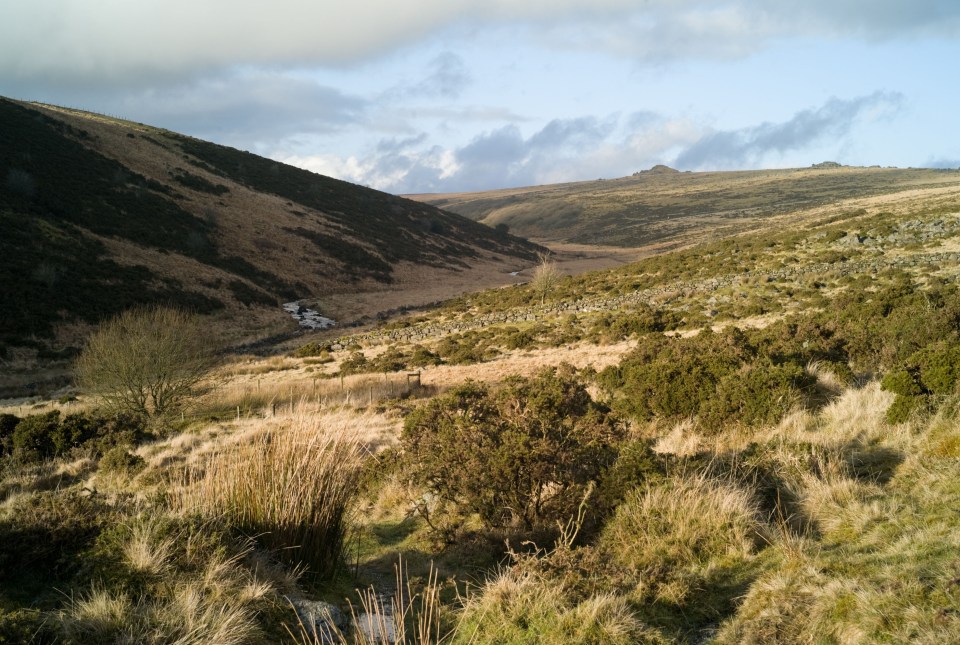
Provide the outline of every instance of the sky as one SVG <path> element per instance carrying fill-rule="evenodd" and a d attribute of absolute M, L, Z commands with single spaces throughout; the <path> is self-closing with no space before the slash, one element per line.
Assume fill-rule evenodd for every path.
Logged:
<path fill-rule="evenodd" d="M 0 95 L 95 111 L 169 129 L 252 152 L 327 175 L 398 194 L 481 190 L 625 176 L 660 163 L 689 171 L 803 167 L 826 160 L 860 166 L 960 167 L 960 1 L 951 0 L 339 0 L 8 0 L 0 4 Z"/>

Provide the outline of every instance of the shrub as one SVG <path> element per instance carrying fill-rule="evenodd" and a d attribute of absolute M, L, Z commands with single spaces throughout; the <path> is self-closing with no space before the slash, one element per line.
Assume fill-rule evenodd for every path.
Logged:
<path fill-rule="evenodd" d="M 638 420 L 696 418 L 705 426 L 714 427 L 727 423 L 766 424 L 776 422 L 795 404 L 805 399 L 805 393 L 816 381 L 792 360 L 778 364 L 767 358 L 758 357 L 763 351 L 751 342 L 751 338 L 739 330 L 733 329 L 720 334 L 705 330 L 693 338 L 668 338 L 648 336 L 616 367 L 607 368 L 598 375 L 598 383 L 613 396 L 615 406 Z"/>
<path fill-rule="evenodd" d="M 370 363 L 370 370 L 382 373 L 395 372 L 401 371 L 406 368 L 406 358 L 402 352 L 396 348 L 391 346 L 386 351 Z"/>
<path fill-rule="evenodd" d="M 41 415 L 32 415 L 19 420 L 9 438 L 9 451 L 18 459 L 25 462 L 33 462 L 67 455 L 76 448 L 85 448 L 93 454 L 100 454 L 119 444 L 132 445 L 139 443 L 146 437 L 142 418 L 123 415 L 106 418 L 78 413 L 67 415 L 61 418 L 60 412 L 55 410 Z"/>
<path fill-rule="evenodd" d="M 311 341 L 303 345 L 292 353 L 293 356 L 299 358 L 322 356 L 329 353 L 332 349 L 330 343 L 323 343 L 315 341 Z"/>
<path fill-rule="evenodd" d="M 208 333 L 202 329 L 198 318 L 175 309 L 159 308 L 135 308 L 105 323 L 89 338 L 75 365 L 77 377 L 81 385 L 99 398 L 105 407 L 113 411 L 146 416 L 162 416 L 181 408 L 187 399 L 193 395 L 213 364 L 215 347 Z"/>
<path fill-rule="evenodd" d="M 12 452 L 12 438 L 14 430 L 20 421 L 20 418 L 11 414 L 0 414 L 0 457 Z"/>
<path fill-rule="evenodd" d="M 53 437 L 58 428 L 60 417 L 60 412 L 55 410 L 44 414 L 28 416 L 19 422 L 13 431 L 12 440 L 12 453 L 16 459 L 26 462 L 39 461 L 53 457 L 55 453 Z"/>
<path fill-rule="evenodd" d="M 801 401 L 801 392 L 815 385 L 816 379 L 805 372 L 803 368 L 795 364 L 775 365 L 767 361 L 757 361 L 721 378 L 717 384 L 716 394 L 707 400 L 701 409 L 701 420 L 705 425 L 715 427 L 731 421 L 737 421 L 750 425 L 771 424 L 776 422 Z"/>
<path fill-rule="evenodd" d="M 360 351 L 353 351 L 349 356 L 340 363 L 340 375 L 349 375 L 362 373 L 370 371 L 371 365 L 365 355 Z"/>
<path fill-rule="evenodd" d="M 723 377 L 735 372 L 755 355 L 742 332 L 735 330 L 722 334 L 714 334 L 705 329 L 699 336 L 689 339 L 646 337 L 631 354 L 626 357 L 617 368 L 607 368 L 600 374 L 599 382 L 613 394 L 618 407 L 637 419 L 648 420 L 655 417 L 682 418 L 696 416 L 716 393 L 717 385 Z"/>
<path fill-rule="evenodd" d="M 662 481 L 667 472 L 664 458 L 654 452 L 650 440 L 636 439 L 626 443 L 620 447 L 616 460 L 601 476 L 596 496 L 596 505 L 604 515 L 616 508 L 631 490 L 646 484 L 652 484 Z"/>
<path fill-rule="evenodd" d="M 570 373 L 547 370 L 532 379 L 512 377 L 497 391 L 469 382 L 413 412 L 405 421 L 402 442 L 414 482 L 426 487 L 437 499 L 470 513 L 476 513 L 487 527 L 521 526 L 527 528 L 570 516 L 590 482 L 596 479 L 603 468 L 611 463 L 615 454 L 613 446 L 619 437 L 619 425 L 605 408 L 595 403 Z"/>
<path fill-rule="evenodd" d="M 887 414 L 887 418 L 890 423 L 901 423 L 907 421 L 915 411 L 923 409 L 933 409 L 947 396 L 956 392 L 960 378 L 960 343 L 952 342 L 938 342 L 929 345 L 913 354 L 897 368 L 887 373 L 882 380 L 882 388 L 897 395 Z"/>
<path fill-rule="evenodd" d="M 412 367 L 420 367 L 433 366 L 441 364 L 442 360 L 439 355 L 421 346 L 414 346 L 413 351 L 409 360 L 409 365 Z"/>
<path fill-rule="evenodd" d="M 488 337 L 477 332 L 468 332 L 464 334 L 451 334 L 444 338 L 436 347 L 437 352 L 442 358 L 445 363 L 456 365 L 463 364 L 463 365 L 479 363 L 496 355 L 497 351 L 490 346 Z"/>
<path fill-rule="evenodd" d="M 65 416 L 51 434 L 51 439 L 53 446 L 53 455 L 58 456 L 66 455 L 72 449 L 83 445 L 97 435 L 102 421 L 91 418 L 83 414 L 76 413 Z"/>
<path fill-rule="evenodd" d="M 104 453 L 99 463 L 99 468 L 108 472 L 118 474 L 131 475 L 142 470 L 145 466 L 145 460 L 140 456 L 130 452 L 127 447 L 118 445 Z"/>

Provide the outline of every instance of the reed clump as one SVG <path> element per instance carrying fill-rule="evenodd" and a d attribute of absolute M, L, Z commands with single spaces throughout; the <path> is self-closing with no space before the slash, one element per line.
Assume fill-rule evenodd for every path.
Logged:
<path fill-rule="evenodd" d="M 267 548 L 274 550 L 281 559 L 289 563 L 305 566 L 311 573 L 323 577 L 332 575 L 340 561 L 351 507 L 358 489 L 362 448 L 354 427 L 336 415 L 312 415 L 304 411 L 294 414 L 288 422 L 256 432 L 243 443 L 211 452 L 185 472 L 183 484 L 174 495 L 182 511 L 220 517 Z"/>

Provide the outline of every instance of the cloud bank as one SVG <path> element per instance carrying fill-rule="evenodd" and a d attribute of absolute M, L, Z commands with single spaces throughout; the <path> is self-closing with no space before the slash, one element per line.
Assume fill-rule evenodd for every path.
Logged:
<path fill-rule="evenodd" d="M 778 36 L 854 37 L 868 41 L 934 35 L 953 38 L 960 33 L 960 4 L 952 0 L 876 0 L 865 6 L 861 0 L 808 0 L 802 3 L 747 0 L 547 0 L 418 0 L 409 3 L 390 0 L 354 0 L 347 2 L 304 0 L 277 0 L 267 3 L 250 0 L 96 0 L 39 0 L 35 2 L 6 2 L 0 5 L 0 80 L 112 85 L 168 82 L 217 73 L 238 65 L 293 67 L 316 65 L 347 65 L 381 56 L 453 27 L 520 26 L 546 46 L 600 50 L 647 61 L 744 56 L 761 48 Z"/>
<path fill-rule="evenodd" d="M 757 126 L 737 130 L 711 132 L 692 145 L 676 158 L 674 163 L 681 169 L 718 169 L 741 168 L 761 163 L 769 154 L 780 154 L 806 148 L 829 137 L 838 139 L 848 134 L 859 118 L 871 112 L 889 113 L 898 109 L 905 98 L 898 93 L 877 92 L 871 95 L 850 100 L 832 99 L 819 108 L 803 110 L 787 121 L 780 123 L 764 123 Z"/>
<path fill-rule="evenodd" d="M 887 117 L 900 108 L 904 98 L 897 93 L 879 92 L 847 100 L 832 98 L 819 107 L 802 110 L 786 121 L 726 131 L 711 130 L 687 119 L 672 119 L 646 111 L 623 116 L 613 115 L 603 119 L 588 117 L 552 121 L 526 138 L 513 124 L 485 132 L 460 147 L 448 149 L 430 144 L 426 132 L 404 140 L 386 139 L 366 157 L 289 156 L 282 161 L 394 193 L 458 192 L 563 182 L 587 178 L 624 176 L 662 162 L 686 170 L 706 170 L 780 166 L 786 153 L 801 153 L 827 141 L 839 146 L 860 122 Z"/>

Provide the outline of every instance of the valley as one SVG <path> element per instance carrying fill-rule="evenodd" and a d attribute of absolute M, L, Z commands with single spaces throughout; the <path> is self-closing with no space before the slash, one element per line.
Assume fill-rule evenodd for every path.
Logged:
<path fill-rule="evenodd" d="M 415 203 L 146 126 L 57 108 L 2 102 L 2 110 L 45 127 L 51 160 L 67 150 L 112 173 L 89 178 L 97 190 L 54 192 L 46 181 L 65 177 L 7 136 L 0 159 L 22 171 L 6 187 L 0 211 L 5 230 L 28 227 L 28 255 L 3 238 L 4 310 L 3 398 L 0 402 L 0 642 L 583 643 L 953 642 L 960 639 L 958 576 L 960 473 L 960 171 L 831 167 L 725 173 L 678 173 L 662 167 L 621 179 L 457 195 L 416 196 Z M 166 352 L 198 361 L 203 373 L 166 400 L 156 396 L 177 365 L 163 362 Z M 116 372 L 150 374 L 142 355 L 163 366 L 163 378 L 140 391 L 106 377 Z M 151 328 L 153 309 L 133 305 L 176 305 L 191 314 Z M 291 313 L 335 319 L 337 325 L 304 331 Z M 91 347 L 136 348 L 95 363 Z"/>

